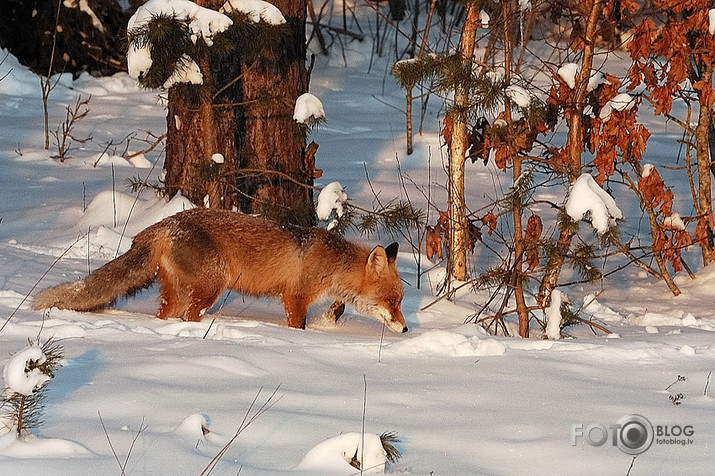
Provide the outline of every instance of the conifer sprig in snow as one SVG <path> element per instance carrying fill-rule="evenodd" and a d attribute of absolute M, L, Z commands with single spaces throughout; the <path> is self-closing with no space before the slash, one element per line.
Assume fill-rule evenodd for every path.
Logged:
<path fill-rule="evenodd" d="M 10 383 L 4 382 L 8 387 L 4 389 L 0 403 L 0 424 L 16 431 L 18 437 L 28 432 L 33 428 L 41 427 L 44 409 L 43 403 L 46 393 L 46 381 L 54 377 L 54 373 L 62 364 L 63 357 L 62 347 L 50 339 L 40 347 L 41 353 L 38 359 L 26 359 L 23 371 L 27 374 L 39 372 L 45 376 L 36 388 L 23 393 L 11 388 Z M 30 347 L 37 347 L 40 343 L 30 341 Z M 11 376 L 5 375 L 6 379 Z"/>
<path fill-rule="evenodd" d="M 387 459 L 390 463 L 394 463 L 398 462 L 402 455 L 398 448 L 394 444 L 400 443 L 400 439 L 397 437 L 397 433 L 392 431 L 386 431 L 380 435 L 380 439 L 384 450 L 385 450 Z"/>

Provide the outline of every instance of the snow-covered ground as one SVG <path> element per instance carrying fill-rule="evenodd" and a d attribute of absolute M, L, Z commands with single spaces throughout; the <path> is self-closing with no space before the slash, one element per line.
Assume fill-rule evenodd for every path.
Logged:
<path fill-rule="evenodd" d="M 310 320 L 322 312 L 318 305 L 310 311 L 307 331 L 287 328 L 278 302 L 229 294 L 199 323 L 156 320 L 157 293 L 154 287 L 102 313 L 29 310 L 36 289 L 82 277 L 128 247 L 133 235 L 151 223 L 190 205 L 179 197 L 166 204 L 145 190 L 138 199 L 125 187 L 127 178 L 157 179 L 163 158 L 158 149 L 130 162 L 121 158 L 124 137 L 135 133 L 130 149 L 143 150 L 147 130 L 159 135 L 165 130 L 165 107 L 154 92 L 139 89 L 130 77 L 63 79 L 50 95 L 50 129 L 64 120 L 64 106 L 91 95 L 88 116 L 77 125 L 76 137 L 93 137 L 86 144 L 76 144 L 63 164 L 50 158 L 56 151 L 43 149 L 42 104 L 38 79 L 10 57 L 0 66 L 0 105 L 0 366 L 26 347 L 28 339 L 54 339 L 64 348 L 65 362 L 47 385 L 43 425 L 19 441 L 12 432 L 0 436 L 0 466 L 2 474 L 121 474 L 125 464 L 125 474 L 200 474 L 240 428 L 212 474 L 359 473 L 346 462 L 364 439 L 366 463 L 376 434 L 397 432 L 402 459 L 386 465 L 387 472 L 417 474 L 712 474 L 715 431 L 715 268 L 698 270 L 696 279 L 677 276 L 683 295 L 673 298 L 666 286 L 632 267 L 595 285 L 564 289 L 572 303 L 589 302 L 581 316 L 610 329 L 610 335 L 581 326 L 567 329 L 570 339 L 550 340 L 496 337 L 464 321 L 481 307 L 487 297 L 464 291 L 455 301 L 435 300 L 429 285 L 440 273 L 439 267 L 423 277 L 418 290 L 414 256 L 403 239 L 398 264 L 407 286 L 403 310 L 411 332 L 401 335 L 387 333 L 374 321 L 349 310 L 334 328 Z M 430 109 L 412 155 L 404 155 L 403 93 L 386 73 L 388 62 L 378 61 L 367 75 L 368 54 L 363 46 L 346 52 L 348 68 L 337 54 L 330 62 L 318 57 L 310 89 L 322 101 L 328 122 L 310 137 L 320 144 L 316 165 L 325 171 L 319 186 L 339 180 L 352 201 L 369 208 L 376 190 L 384 201 L 405 195 L 398 177 L 408 177 L 405 188 L 416 206 L 427 207 L 416 186 L 430 190 L 435 203 L 444 203 L 444 175 L 438 137 L 439 114 Z M 653 446 L 636 457 L 613 445 L 614 425 L 632 426 L 641 421 L 630 415 L 640 415 L 652 423 Z M 500 192 L 501 173 L 479 163 L 469 166 L 467 183 L 472 203 L 483 203 Z M 647 154 L 648 161 L 665 164 L 677 153 L 679 132 L 658 127 Z M 618 201 L 628 226 L 636 228 L 641 215 L 636 205 Z M 490 254 L 476 245 L 475 270 L 483 270 Z M 390 243 L 389 237 L 353 238 L 370 243 Z M 563 191 L 550 190 L 552 200 L 563 201 Z"/>

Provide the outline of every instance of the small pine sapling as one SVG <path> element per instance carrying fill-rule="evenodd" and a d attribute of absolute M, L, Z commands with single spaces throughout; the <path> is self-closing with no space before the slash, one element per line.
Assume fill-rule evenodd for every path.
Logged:
<path fill-rule="evenodd" d="M 3 372 L 5 387 L 0 400 L 0 433 L 14 431 L 19 439 L 34 429 L 42 424 L 43 403 L 46 389 L 45 383 L 54 377 L 54 373 L 62 364 L 63 356 L 61 347 L 51 339 L 42 345 L 31 341 L 27 347 L 14 355 L 5 366 Z"/>

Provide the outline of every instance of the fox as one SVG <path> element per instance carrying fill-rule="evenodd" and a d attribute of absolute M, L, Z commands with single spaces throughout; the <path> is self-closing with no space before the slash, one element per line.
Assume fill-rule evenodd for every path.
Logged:
<path fill-rule="evenodd" d="M 90 312 L 110 306 L 119 298 L 128 297 L 158 281 L 160 302 L 156 317 L 160 319 L 177 318 L 198 323 L 227 288 L 248 295 L 281 298 L 289 328 L 305 329 L 308 308 L 317 301 L 329 298 L 335 300 L 326 314 L 336 320 L 343 314 L 347 302 L 360 313 L 375 318 L 393 332 L 408 332 L 401 308 L 404 292 L 396 263 L 398 244 L 368 248 L 353 242 L 325 229 L 314 227 L 282 226 L 266 219 L 234 211 L 205 208 L 193 208 L 168 217 L 148 227 L 136 235 L 129 250 L 78 281 L 64 283 L 42 290 L 34 299 L 33 308 L 37 310 L 53 308 Z"/>

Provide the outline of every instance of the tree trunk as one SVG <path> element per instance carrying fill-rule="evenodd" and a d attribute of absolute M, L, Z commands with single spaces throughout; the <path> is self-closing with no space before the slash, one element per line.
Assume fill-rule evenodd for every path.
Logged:
<path fill-rule="evenodd" d="M 237 154 L 234 137 L 236 127 L 233 108 L 229 107 L 217 107 L 213 99 L 214 83 L 214 65 L 209 61 L 208 53 L 198 62 L 207 90 L 201 90 L 189 85 L 178 85 L 169 89 L 169 95 L 167 121 L 167 139 L 165 168 L 166 174 L 165 181 L 167 194 L 172 197 L 179 192 L 196 205 L 206 205 L 213 208 L 231 209 L 236 203 L 232 188 L 231 179 L 226 179 L 226 171 L 232 169 Z M 221 154 L 224 158 L 224 163 L 217 163 L 211 158 L 215 154 Z"/>
<path fill-rule="evenodd" d="M 449 249 L 450 253 L 449 268 L 449 273 L 455 280 L 464 281 L 468 279 L 466 260 L 468 240 L 468 230 L 466 216 L 464 177 L 465 156 L 468 145 L 468 133 L 466 119 L 466 112 L 469 106 L 469 91 L 467 87 L 458 87 L 455 92 L 452 139 L 450 144 L 449 163 L 449 200 L 450 238 Z M 459 52 L 465 67 L 471 69 L 475 46 L 476 30 L 479 23 L 479 7 L 470 4 L 468 8 L 459 48 Z"/>
<path fill-rule="evenodd" d="M 711 231 L 713 227 L 713 216 L 711 186 L 711 175 L 709 143 L 709 130 L 712 118 L 712 112 L 707 102 L 704 94 L 699 94 L 700 110 L 698 123 L 695 131 L 696 147 L 696 154 L 698 173 L 698 195 L 697 212 L 701 227 Z M 703 265 L 706 266 L 715 261 L 715 251 L 711 248 L 709 238 L 698 242 L 702 251 Z M 701 81 L 711 85 L 713 73 L 712 68 L 702 64 Z M 701 240 L 707 237 L 707 232 L 704 237 L 700 236 Z"/>
<path fill-rule="evenodd" d="M 312 203 L 312 184 L 313 170 L 305 164 L 305 133 L 293 119 L 295 100 L 308 89 L 308 76 L 306 68 L 305 22 L 306 0 L 283 0 L 273 2 L 283 13 L 287 21 L 288 32 L 279 45 L 266 45 L 250 65 L 238 51 L 219 58 L 210 56 L 211 48 L 205 48 L 205 56 L 198 61 L 204 80 L 203 86 L 179 85 L 170 88 L 167 120 L 166 189 L 170 196 L 180 192 L 195 204 L 228 209 L 237 208 L 247 213 L 258 213 L 279 220 L 311 224 L 315 221 Z M 223 0 L 195 0 L 201 6 L 218 10 Z M 216 153 L 223 155 L 223 164 L 211 159 Z"/>
<path fill-rule="evenodd" d="M 287 20 L 289 33 L 280 52 L 275 48 L 266 47 L 254 64 L 243 64 L 243 90 L 245 106 L 245 136 L 240 144 L 241 154 L 239 168 L 266 171 L 257 175 L 241 178 L 238 183 L 240 208 L 245 212 L 262 214 L 278 220 L 311 224 L 315 222 L 312 200 L 312 188 L 313 172 L 305 162 L 305 135 L 293 118 L 295 100 L 308 90 L 308 75 L 306 67 L 305 23 L 306 5 L 305 0 L 274 0 L 273 4 L 279 8 Z"/>
<path fill-rule="evenodd" d="M 581 170 L 581 155 L 584 149 L 583 139 L 584 135 L 583 113 L 586 103 L 587 88 L 592 69 L 597 26 L 603 0 L 593 0 L 586 26 L 583 57 L 580 72 L 574 93 L 574 100 L 569 112 L 566 116 L 568 127 L 567 149 L 568 153 L 568 179 L 572 183 L 579 177 Z M 556 247 L 547 264 L 538 295 L 538 305 L 545 307 L 549 301 L 550 294 L 557 285 L 559 276 L 572 240 L 577 231 L 577 227 L 568 226 L 560 232 Z"/>
<path fill-rule="evenodd" d="M 518 334 L 523 338 L 529 338 L 529 313 L 524 296 L 523 281 L 523 263 L 525 250 L 523 236 L 523 227 L 522 220 L 523 208 L 522 203 L 515 204 L 512 211 L 514 231 L 514 256 L 513 277 L 514 295 L 518 320 Z M 512 44 L 510 32 L 511 2 L 507 1 L 502 4 L 505 74 L 504 79 L 507 86 L 511 83 Z M 522 158 L 515 152 L 512 157 L 513 171 L 513 183 L 515 184 L 521 179 L 522 171 Z M 512 123 L 511 116 L 511 108 L 509 102 L 505 100 L 505 116 L 510 128 Z"/>

